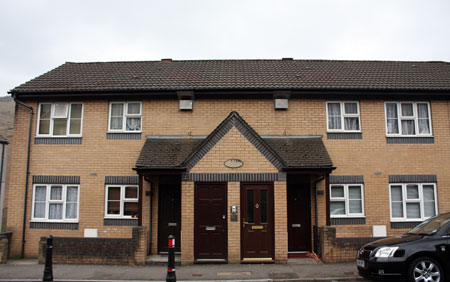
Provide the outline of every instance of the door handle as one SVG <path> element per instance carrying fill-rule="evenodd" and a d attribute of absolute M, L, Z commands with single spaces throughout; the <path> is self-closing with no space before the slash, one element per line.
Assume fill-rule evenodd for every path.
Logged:
<path fill-rule="evenodd" d="M 249 223 L 244 221 L 243 223 L 243 227 L 245 227 L 246 224 L 250 224 Z"/>

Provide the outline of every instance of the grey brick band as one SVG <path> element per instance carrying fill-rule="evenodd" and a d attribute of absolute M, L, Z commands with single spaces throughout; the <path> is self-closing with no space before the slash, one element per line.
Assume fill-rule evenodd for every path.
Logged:
<path fill-rule="evenodd" d="M 386 137 L 386 140 L 387 144 L 434 144 L 434 137 Z"/>
<path fill-rule="evenodd" d="M 346 139 L 362 139 L 362 133 L 327 133 L 327 139 L 345 140 Z"/>
<path fill-rule="evenodd" d="M 107 133 L 106 135 L 106 139 L 109 140 L 141 140 L 142 136 L 142 134 L 140 133 Z"/>
<path fill-rule="evenodd" d="M 104 219 L 104 226 L 138 226 L 138 220 L 136 219 Z"/>
<path fill-rule="evenodd" d="M 332 184 L 360 184 L 364 183 L 364 176 L 362 175 L 330 175 L 329 179 L 329 183 Z"/>
<path fill-rule="evenodd" d="M 366 224 L 366 219 L 364 218 L 331 218 L 331 225 L 362 225 Z"/>
<path fill-rule="evenodd" d="M 437 175 L 389 175 L 389 183 L 420 183 L 433 182 L 433 183 L 437 182 Z"/>
<path fill-rule="evenodd" d="M 78 144 L 82 144 L 82 138 L 80 137 L 35 137 L 34 140 L 34 144 Z"/>
<path fill-rule="evenodd" d="M 30 222 L 30 229 L 50 229 L 69 230 L 78 230 L 78 223 L 65 223 L 45 222 Z"/>
<path fill-rule="evenodd" d="M 105 176 L 105 184 L 131 184 L 138 185 L 139 183 L 139 177 L 137 176 Z"/>
<path fill-rule="evenodd" d="M 80 176 L 41 176 L 33 175 L 32 178 L 32 183 L 35 184 L 80 184 Z"/>

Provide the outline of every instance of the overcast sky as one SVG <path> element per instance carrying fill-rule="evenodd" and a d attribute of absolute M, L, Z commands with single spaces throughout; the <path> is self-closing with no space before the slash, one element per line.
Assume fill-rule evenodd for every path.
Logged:
<path fill-rule="evenodd" d="M 172 1 L 130 0 L 126 1 L 106 0 L 0 0 L 0 96 L 4 96 L 11 89 L 66 62 L 145 60 L 159 60 L 164 57 L 177 60 L 198 59 L 279 59 L 283 57 L 292 57 L 296 59 L 384 60 L 450 61 L 450 0 L 357 0 L 312 0 L 308 1 L 260 0 L 216 0 L 193 1 L 186 0 Z"/>

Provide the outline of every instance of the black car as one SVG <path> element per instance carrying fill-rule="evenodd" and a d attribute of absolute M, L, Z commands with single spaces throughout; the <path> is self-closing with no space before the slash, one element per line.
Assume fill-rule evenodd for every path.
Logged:
<path fill-rule="evenodd" d="M 368 279 L 377 280 L 394 280 L 399 279 L 414 282 L 443 282 L 450 277 L 450 212 L 432 217 L 426 220 L 405 234 L 375 241 L 365 245 L 358 251 L 357 258 L 357 267 L 360 275 Z"/>

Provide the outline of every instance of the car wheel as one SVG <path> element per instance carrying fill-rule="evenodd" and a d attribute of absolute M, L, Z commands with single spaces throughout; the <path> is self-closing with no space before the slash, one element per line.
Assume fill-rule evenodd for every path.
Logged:
<path fill-rule="evenodd" d="M 414 282 L 439 282 L 444 281 L 444 273 L 442 268 L 440 264 L 435 260 L 431 258 L 427 257 L 422 257 L 415 260 L 410 264 L 408 272 L 409 281 Z"/>

